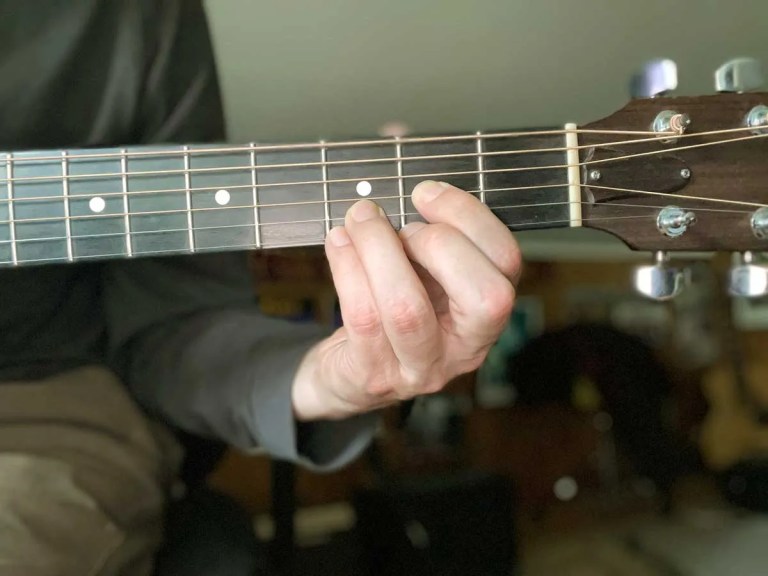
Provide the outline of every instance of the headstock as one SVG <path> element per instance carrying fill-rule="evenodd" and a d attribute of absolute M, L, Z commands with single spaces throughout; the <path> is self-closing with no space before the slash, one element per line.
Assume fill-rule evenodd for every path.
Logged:
<path fill-rule="evenodd" d="M 579 135 L 584 225 L 612 233 L 634 249 L 657 252 L 657 262 L 638 273 L 637 286 L 644 294 L 661 299 L 674 296 L 685 282 L 682 272 L 669 272 L 666 253 L 681 251 L 729 251 L 747 255 L 744 262 L 735 268 L 731 281 L 732 291 L 740 295 L 761 295 L 768 291 L 768 282 L 761 291 L 754 287 L 768 277 L 768 269 L 758 268 L 753 254 L 768 250 L 768 92 L 751 92 L 762 82 L 759 67 L 755 61 L 741 58 L 728 62 L 715 72 L 716 95 L 671 97 L 667 93 L 677 86 L 676 67 L 668 60 L 655 61 L 632 79 L 631 88 L 634 98 L 622 109 L 608 117 L 580 127 Z"/>

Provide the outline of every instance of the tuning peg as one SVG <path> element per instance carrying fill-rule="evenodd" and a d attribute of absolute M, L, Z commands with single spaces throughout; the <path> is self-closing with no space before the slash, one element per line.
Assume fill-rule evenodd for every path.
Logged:
<path fill-rule="evenodd" d="M 656 252 L 654 264 L 639 267 L 635 270 L 634 283 L 636 290 L 641 294 L 649 298 L 662 301 L 671 299 L 678 295 L 690 284 L 690 273 L 689 269 L 672 267 L 668 266 L 669 256 L 664 252 Z"/>
<path fill-rule="evenodd" d="M 768 267 L 755 263 L 754 255 L 749 251 L 737 256 L 737 262 L 731 269 L 729 276 L 729 293 L 734 296 L 740 297 L 753 298 L 760 297 L 768 294 Z"/>
<path fill-rule="evenodd" d="M 759 89 L 764 83 L 762 68 L 758 60 L 753 58 L 741 57 L 730 60 L 725 63 L 716 70 L 715 75 L 715 87 L 718 92 L 732 92 L 741 93 Z"/>
<path fill-rule="evenodd" d="M 667 59 L 655 59 L 645 63 L 641 69 L 632 76 L 630 83 L 630 94 L 632 98 L 652 98 L 661 96 L 677 88 L 678 83 L 677 66 L 674 61 Z"/>

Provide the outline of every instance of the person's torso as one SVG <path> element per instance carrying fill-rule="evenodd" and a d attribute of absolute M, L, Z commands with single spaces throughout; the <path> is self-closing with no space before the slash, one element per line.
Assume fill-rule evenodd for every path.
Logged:
<path fill-rule="evenodd" d="M 15 151 L 129 144 L 135 140 L 137 110 L 145 64 L 142 13 L 137 2 L 102 2 L 98 0 L 69 0 L 19 1 L 0 0 L 0 151 Z M 98 359 L 103 351 L 103 327 L 99 265 L 65 265 L 14 268 L 0 268 L 0 380 L 41 376 L 58 369 Z M 0 183 L 0 221 L 8 221 L 7 188 Z M 8 227 L 0 225 L 0 241 L 9 239 Z"/>

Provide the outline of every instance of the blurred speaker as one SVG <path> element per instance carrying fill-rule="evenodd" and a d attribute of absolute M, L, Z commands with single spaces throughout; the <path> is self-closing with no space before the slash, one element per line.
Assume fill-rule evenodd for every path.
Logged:
<path fill-rule="evenodd" d="M 479 472 L 462 473 L 429 478 L 418 478 L 389 482 L 356 494 L 354 504 L 357 517 L 357 532 L 361 542 L 364 562 L 370 576 L 450 576 L 457 575 L 509 576 L 515 573 L 516 557 L 513 493 L 512 486 L 507 479 Z"/>
<path fill-rule="evenodd" d="M 753 459 L 741 461 L 719 475 L 718 480 L 719 486 L 726 499 L 735 505 L 751 511 L 763 513 L 768 512 L 768 459 Z"/>

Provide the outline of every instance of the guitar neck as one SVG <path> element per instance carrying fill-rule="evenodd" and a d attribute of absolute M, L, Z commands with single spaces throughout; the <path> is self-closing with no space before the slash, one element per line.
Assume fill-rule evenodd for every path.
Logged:
<path fill-rule="evenodd" d="M 396 229 L 420 218 L 410 200 L 410 192 L 418 182 L 426 179 L 443 180 L 473 193 L 513 230 L 580 225 L 577 146 L 575 126 L 564 130 L 477 134 L 453 137 L 389 139 L 338 143 L 326 142 L 302 145 L 174 146 L 0 153 L 0 266 L 10 266 L 202 252 L 321 245 L 329 228 L 343 224 L 344 214 L 353 202 L 365 196 L 379 203 Z"/>

